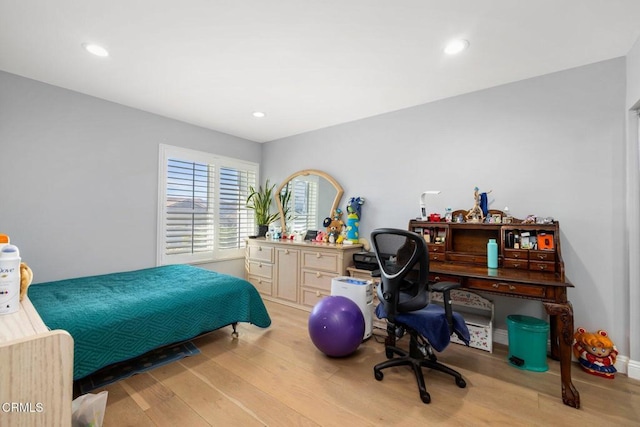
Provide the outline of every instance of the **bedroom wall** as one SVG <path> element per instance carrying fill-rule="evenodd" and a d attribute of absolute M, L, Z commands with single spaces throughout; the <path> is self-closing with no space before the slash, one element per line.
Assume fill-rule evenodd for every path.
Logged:
<path fill-rule="evenodd" d="M 627 111 L 627 185 L 626 189 L 627 199 L 628 252 L 629 322 L 630 328 L 628 337 L 630 344 L 628 375 L 633 378 L 640 379 L 640 265 L 638 261 L 640 257 L 640 176 L 639 141 L 640 141 L 637 111 Z M 640 110 L 640 37 L 627 55 L 627 82 L 626 105 L 628 110 Z"/>
<path fill-rule="evenodd" d="M 419 196 L 424 190 L 437 189 L 441 194 L 430 198 L 430 211 L 443 212 L 446 207 L 470 209 L 473 205 L 473 187 L 489 192 L 490 207 L 500 209 L 508 206 L 516 218 L 532 214 L 555 217 L 560 222 L 562 252 L 568 277 L 577 287 L 568 291 L 575 310 L 575 325 L 593 329 L 607 329 L 623 354 L 628 354 L 628 308 L 625 278 L 624 244 L 625 122 L 625 58 L 620 58 L 513 83 L 267 143 L 263 150 L 263 175 L 277 183 L 295 170 L 310 168 L 325 170 L 346 188 L 343 203 L 351 196 L 366 197 L 360 234 L 367 237 L 374 228 L 385 226 L 406 228 L 409 219 L 419 215 Z M 544 316 L 540 303 L 506 298 L 492 298 L 496 301 L 497 325 L 504 333 L 506 315 L 514 312 Z"/>
<path fill-rule="evenodd" d="M 58 279 L 152 267 L 156 261 L 156 236 L 158 181 L 158 145 L 162 143 L 185 147 L 256 162 L 261 160 L 261 144 L 195 126 L 10 74 L 0 71 L 0 231 L 10 235 L 13 243 L 19 246 L 23 258 L 33 269 L 36 283 Z M 240 276 L 244 276 L 244 263 L 241 259 L 205 265 L 211 269 Z"/>

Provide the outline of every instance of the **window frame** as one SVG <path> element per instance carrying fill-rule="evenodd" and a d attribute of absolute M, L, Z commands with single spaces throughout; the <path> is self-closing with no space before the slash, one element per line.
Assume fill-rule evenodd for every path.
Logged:
<path fill-rule="evenodd" d="M 164 144 L 159 144 L 157 223 L 156 258 L 156 265 L 185 264 L 196 264 L 242 258 L 244 257 L 245 246 L 241 239 L 238 243 L 238 247 L 231 249 L 220 249 L 220 202 L 221 170 L 227 168 L 255 173 L 255 182 L 250 184 L 256 186 L 259 181 L 259 164 L 254 162 L 222 156 L 215 154 L 187 148 Z M 213 250 L 196 253 L 174 254 L 166 254 L 166 236 L 168 165 L 169 159 L 173 159 L 190 162 L 207 164 L 214 167 L 214 188 L 212 193 L 213 201 Z M 251 222 L 253 231 L 248 234 L 255 234 L 255 216 L 253 210 L 247 209 L 246 214 Z"/>

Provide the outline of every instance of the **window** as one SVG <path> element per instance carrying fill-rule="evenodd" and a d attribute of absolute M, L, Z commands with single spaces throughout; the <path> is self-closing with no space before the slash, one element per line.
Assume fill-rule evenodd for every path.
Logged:
<path fill-rule="evenodd" d="M 250 186 L 255 186 L 257 181 L 258 164 L 224 157 L 213 154 L 160 144 L 159 175 L 158 244 L 157 261 L 159 265 L 204 262 L 243 256 L 244 239 L 255 232 L 254 211 L 245 208 Z"/>

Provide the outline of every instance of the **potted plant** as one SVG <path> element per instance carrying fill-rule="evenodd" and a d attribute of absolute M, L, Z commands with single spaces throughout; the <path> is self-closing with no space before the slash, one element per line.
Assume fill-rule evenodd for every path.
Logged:
<path fill-rule="evenodd" d="M 249 186 L 249 195 L 247 198 L 246 204 L 247 208 L 254 210 L 257 224 L 258 224 L 258 237 L 264 237 L 268 229 L 268 225 L 279 218 L 279 212 L 271 213 L 271 204 L 273 200 L 273 194 L 276 184 L 269 186 L 269 180 L 267 180 L 264 189 L 261 184 L 257 190 L 252 186 Z"/>

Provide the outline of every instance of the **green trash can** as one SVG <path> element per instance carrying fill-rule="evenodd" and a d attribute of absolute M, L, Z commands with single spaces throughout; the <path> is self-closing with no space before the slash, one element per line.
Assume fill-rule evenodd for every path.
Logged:
<path fill-rule="evenodd" d="M 547 356 L 547 338 L 549 331 L 549 323 L 543 320 L 533 317 L 521 315 L 508 315 L 507 320 L 509 350 L 508 359 L 509 363 L 513 366 L 521 369 L 540 372 L 548 371 Z"/>

